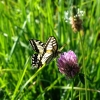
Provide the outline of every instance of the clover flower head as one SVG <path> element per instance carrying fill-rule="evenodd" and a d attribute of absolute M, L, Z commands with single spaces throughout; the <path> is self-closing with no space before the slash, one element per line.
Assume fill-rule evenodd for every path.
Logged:
<path fill-rule="evenodd" d="M 57 64 L 60 72 L 64 74 L 69 78 L 73 78 L 75 76 L 79 73 L 79 68 L 78 64 L 77 57 L 74 52 L 70 50 L 70 51 L 62 53 L 60 56 L 60 58 L 58 58 Z"/>

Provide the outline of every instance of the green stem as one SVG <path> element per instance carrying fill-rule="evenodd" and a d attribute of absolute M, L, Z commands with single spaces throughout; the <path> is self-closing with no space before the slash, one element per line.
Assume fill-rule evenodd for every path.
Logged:
<path fill-rule="evenodd" d="M 71 100 L 73 100 L 73 89 L 74 83 L 74 79 L 72 80 L 72 84 L 71 95 Z"/>
<path fill-rule="evenodd" d="M 85 79 L 85 88 L 86 100 L 88 100 L 87 95 L 87 88 L 86 75 L 86 69 L 84 60 L 85 56 L 84 51 L 84 43 L 82 39 L 81 33 L 79 33 L 80 39 L 80 45 L 82 53 L 83 61 L 83 67 Z M 83 33 L 83 30 L 82 31 Z"/>

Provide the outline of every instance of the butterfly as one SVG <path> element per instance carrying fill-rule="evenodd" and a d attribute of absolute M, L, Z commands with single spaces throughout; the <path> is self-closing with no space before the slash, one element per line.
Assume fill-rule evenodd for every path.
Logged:
<path fill-rule="evenodd" d="M 38 53 L 34 54 L 33 53 L 32 60 L 32 65 L 37 67 L 38 68 L 43 66 L 41 65 L 47 64 L 60 53 L 60 51 L 58 51 L 58 46 L 56 38 L 52 36 L 50 36 L 47 41 L 48 42 L 44 43 L 38 40 L 32 40 L 34 39 L 29 40 L 30 43 L 33 49 L 34 50 Z"/>

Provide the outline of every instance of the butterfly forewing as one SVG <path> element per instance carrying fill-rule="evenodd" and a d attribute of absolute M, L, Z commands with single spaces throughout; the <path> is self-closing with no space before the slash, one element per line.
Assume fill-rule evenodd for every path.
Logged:
<path fill-rule="evenodd" d="M 56 39 L 54 37 L 50 37 L 47 42 L 46 45 L 46 50 L 50 50 L 54 53 L 55 52 L 58 50 L 58 45 Z"/>
<path fill-rule="evenodd" d="M 37 53 L 41 53 L 42 54 L 43 53 L 45 44 L 38 40 L 34 40 L 32 39 L 31 38 L 30 43 L 33 48 Z"/>

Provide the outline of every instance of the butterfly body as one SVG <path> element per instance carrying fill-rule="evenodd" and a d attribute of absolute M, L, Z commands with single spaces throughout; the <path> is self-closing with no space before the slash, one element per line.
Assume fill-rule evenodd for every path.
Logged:
<path fill-rule="evenodd" d="M 38 54 L 34 54 L 32 57 L 32 65 L 38 67 L 38 68 L 42 66 L 42 65 L 46 63 L 47 64 L 54 58 L 57 56 L 58 56 L 59 52 L 58 49 L 58 45 L 56 40 L 55 37 L 51 36 L 51 38 L 50 36 L 46 43 L 42 43 L 42 42 L 38 40 L 34 40 L 32 39 L 30 40 L 30 44 L 31 44 L 33 48 Z"/>

